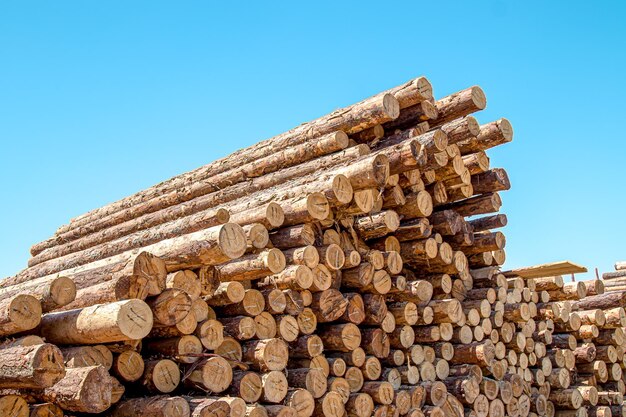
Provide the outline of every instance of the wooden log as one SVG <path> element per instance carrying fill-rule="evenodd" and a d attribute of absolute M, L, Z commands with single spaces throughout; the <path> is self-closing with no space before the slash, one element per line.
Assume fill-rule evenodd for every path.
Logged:
<path fill-rule="evenodd" d="M 183 397 L 153 396 L 155 397 L 132 398 L 123 400 L 117 404 L 109 413 L 110 417 L 140 417 L 146 415 L 157 417 L 190 417 L 190 408 L 188 403 Z"/>
<path fill-rule="evenodd" d="M 513 129 L 510 122 L 507 119 L 503 118 L 493 122 L 480 126 L 481 131 L 479 135 L 474 138 L 470 138 L 457 143 L 463 155 L 480 151 L 484 151 L 493 147 L 501 145 L 512 141 L 513 137 Z"/>
<path fill-rule="evenodd" d="M 32 296 L 41 302 L 41 308 L 43 312 L 48 312 L 71 303 L 76 298 L 76 286 L 72 280 L 63 276 L 57 276 L 55 277 L 47 277 L 43 279 L 35 280 L 9 287 L 0 288 L 0 295 L 3 299 L 10 298 L 19 294 L 27 294 Z"/>
<path fill-rule="evenodd" d="M 36 327 L 40 324 L 42 310 L 40 301 L 30 295 L 25 295 L 20 294 L 0 300 L 0 336 L 5 337 L 16 333 L 30 330 Z"/>
<path fill-rule="evenodd" d="M 113 361 L 113 353 L 104 345 L 97 345 L 93 346 L 82 346 L 68 347 L 61 349 L 65 366 L 69 367 L 102 366 L 108 370 L 112 367 Z"/>
<path fill-rule="evenodd" d="M 466 116 L 474 112 L 484 109 L 486 105 L 486 99 L 484 93 L 479 86 L 474 86 L 438 100 L 436 104 L 438 115 L 435 120 L 429 121 L 431 128 L 443 125 L 461 117 Z"/>
<path fill-rule="evenodd" d="M 52 402 L 56 404 L 64 410 L 68 411 L 88 413 L 99 413 L 104 411 L 109 408 L 111 404 L 112 387 L 112 380 L 104 368 L 99 366 L 93 367 L 67 368 L 65 376 L 54 385 L 41 391 L 29 391 L 29 395 L 40 401 L 47 402 Z"/>
<path fill-rule="evenodd" d="M 164 261 L 169 272 L 185 269 L 191 269 L 205 265 L 214 265 L 239 257 L 245 252 L 246 244 L 245 234 L 241 226 L 231 223 L 221 225 L 187 234 L 172 233 L 170 237 L 159 241 L 155 240 L 141 249 L 159 257 Z M 120 239 L 118 243 L 112 242 L 98 246 L 57 259 L 45 262 L 22 271 L 12 278 L 14 283 L 21 282 L 51 274 L 58 273 L 68 277 L 82 266 L 91 263 L 95 263 L 90 267 L 105 266 L 110 269 L 128 262 L 135 254 L 140 244 L 133 240 L 135 249 L 129 249 L 125 239 Z"/>
<path fill-rule="evenodd" d="M 120 302 L 55 313 L 50 313 L 43 316 L 38 333 L 52 343 L 65 345 L 70 344 L 97 344 L 136 339 L 140 339 L 148 335 L 152 326 L 152 312 L 147 304 L 139 300 L 128 300 Z"/>
<path fill-rule="evenodd" d="M 65 372 L 62 353 L 56 346 L 49 344 L 43 344 L 31 346 L 13 346 L 0 349 L 0 362 L 2 362 L 0 369 L 0 388 L 41 389 L 50 387 L 63 378 Z"/>

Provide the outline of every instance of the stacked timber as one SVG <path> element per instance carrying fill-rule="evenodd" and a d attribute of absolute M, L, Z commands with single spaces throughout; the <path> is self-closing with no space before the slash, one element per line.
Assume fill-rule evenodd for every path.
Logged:
<path fill-rule="evenodd" d="M 29 267 L 0 283 L 0 357 L 13 366 L 0 369 L 0 414 L 16 416 L 99 414 L 114 417 L 154 416 L 311 417 L 428 416 L 523 417 L 559 410 L 544 381 L 551 373 L 555 321 L 541 312 L 539 306 L 552 302 L 550 290 L 539 290 L 532 279 L 505 276 L 498 270 L 505 260 L 505 237 L 499 229 L 506 225 L 499 193 L 511 188 L 505 169 L 492 167 L 486 150 L 512 140 L 512 128 L 506 118 L 480 125 L 472 114 L 487 105 L 482 89 L 475 86 L 436 100 L 429 82 L 421 77 L 126 198 L 73 219 L 50 238 L 33 246 Z"/>
<path fill-rule="evenodd" d="M 603 280 L 608 280 L 607 283 L 610 282 L 611 286 L 616 288 L 619 287 L 623 287 L 623 289 L 626 289 L 626 261 L 617 261 L 614 266 L 615 272 L 607 272 L 602 275 Z"/>

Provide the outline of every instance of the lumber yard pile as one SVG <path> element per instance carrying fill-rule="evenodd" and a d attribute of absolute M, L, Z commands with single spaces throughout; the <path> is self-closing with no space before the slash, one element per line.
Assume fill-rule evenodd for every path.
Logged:
<path fill-rule="evenodd" d="M 48 239 L 33 246 L 28 268 L 0 282 L 0 415 L 15 417 L 101 415 L 115 417 L 344 417 L 462 417 L 620 415 L 623 394 L 621 328 L 608 312 L 624 317 L 623 303 L 577 308 L 602 285 L 574 291 L 555 277 L 555 268 L 534 279 L 519 271 L 500 272 L 505 259 L 505 237 L 498 229 L 506 225 L 498 193 L 511 188 L 505 169 L 491 167 L 487 149 L 512 141 L 512 128 L 506 118 L 480 125 L 472 114 L 487 106 L 482 90 L 475 86 L 435 100 L 429 80 L 420 77 L 111 204 L 75 218 Z M 591 345 L 584 326 L 594 325 L 605 338 L 594 342 L 596 357 L 587 363 L 578 358 L 578 349 Z M 602 325 L 583 321 L 581 312 L 595 309 L 608 318 Z M 596 363 L 612 363 L 610 379 L 596 378 Z"/>

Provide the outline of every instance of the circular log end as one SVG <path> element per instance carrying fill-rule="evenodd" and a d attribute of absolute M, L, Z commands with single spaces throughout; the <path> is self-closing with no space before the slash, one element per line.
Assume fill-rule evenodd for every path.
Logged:
<path fill-rule="evenodd" d="M 219 356 L 207 358 L 205 365 L 202 365 L 202 383 L 204 387 L 216 393 L 222 392 L 229 386 L 232 381 L 233 376 L 232 369 L 227 360 Z"/>
<path fill-rule="evenodd" d="M 447 242 L 443 242 L 440 246 L 439 244 L 438 252 L 441 259 L 446 265 L 448 265 L 452 264 L 454 253 L 452 248 Z"/>
<path fill-rule="evenodd" d="M 178 344 L 177 348 L 179 355 L 179 360 L 184 363 L 192 363 L 197 361 L 198 357 L 192 355 L 203 353 L 202 352 L 203 346 L 199 338 L 195 336 L 191 335 L 185 335 L 178 340 Z"/>
<path fill-rule="evenodd" d="M 333 178 L 332 185 L 332 190 L 335 197 L 338 203 L 342 204 L 346 204 L 350 203 L 353 197 L 354 191 L 350 182 L 348 178 L 345 175 L 339 174 Z"/>
<path fill-rule="evenodd" d="M 287 366 L 288 356 L 289 358 L 288 347 L 287 345 L 282 339 L 275 338 L 268 341 L 262 354 L 264 363 L 266 368 L 271 371 L 281 371 Z"/>
<path fill-rule="evenodd" d="M 338 131 L 331 134 L 334 141 L 336 148 L 343 149 L 347 148 L 349 145 L 350 140 L 348 135 L 344 132 L 342 131 Z"/>
<path fill-rule="evenodd" d="M 263 391 L 263 400 L 273 403 L 281 402 L 287 394 L 288 390 L 288 382 L 286 376 L 282 372 L 276 371 L 272 371 L 262 375 Z"/>
<path fill-rule="evenodd" d="M 248 239 L 253 247 L 259 249 L 265 248 L 269 242 L 269 233 L 266 227 L 258 223 L 250 225 L 247 231 Z"/>
<path fill-rule="evenodd" d="M 323 194 L 319 193 L 313 193 L 307 196 L 306 206 L 309 214 L 312 218 L 319 220 L 323 220 L 327 218 L 330 213 L 330 206 L 327 199 Z"/>
<path fill-rule="evenodd" d="M 427 217 L 431 215 L 433 210 L 433 203 L 431 195 L 426 191 L 419 191 L 416 196 L 417 200 L 417 205 L 419 212 L 423 217 Z"/>
<path fill-rule="evenodd" d="M 333 270 L 338 270 L 342 268 L 345 263 L 345 254 L 339 245 L 332 243 L 326 248 L 324 263 L 327 267 Z"/>
<path fill-rule="evenodd" d="M 480 133 L 480 125 L 477 120 L 474 116 L 468 115 L 470 116 L 466 116 L 466 120 L 467 128 L 471 136 L 478 136 Z"/>
<path fill-rule="evenodd" d="M 386 184 L 388 179 L 390 175 L 390 167 L 389 160 L 387 156 L 382 154 L 377 154 L 372 161 L 372 167 L 375 180 L 378 185 L 383 186 Z"/>
<path fill-rule="evenodd" d="M 218 240 L 218 244 L 224 255 L 232 259 L 240 258 L 245 252 L 247 247 L 247 241 L 245 233 L 242 227 L 234 223 L 227 223 L 220 226 Z"/>
<path fill-rule="evenodd" d="M 146 252 L 139 253 L 135 259 L 133 267 L 133 275 L 144 278 L 147 282 L 147 290 L 149 295 L 159 295 L 166 287 L 167 268 L 164 261 L 158 257 Z M 148 295 L 143 295 L 144 291 L 140 290 L 137 294 L 141 294 L 143 298 Z"/>
<path fill-rule="evenodd" d="M 21 294 L 13 297 L 8 308 L 8 315 L 11 322 L 16 326 L 23 330 L 29 330 L 35 328 L 41 321 L 42 310 L 40 301 L 30 295 Z"/>
<path fill-rule="evenodd" d="M 413 84 L 419 95 L 422 100 L 429 100 L 433 98 L 433 89 L 432 85 L 429 80 L 425 77 L 421 76 L 413 80 Z"/>
<path fill-rule="evenodd" d="M 228 210 L 223 208 L 220 208 L 216 210 L 215 215 L 216 220 L 219 224 L 223 224 L 227 223 L 230 219 L 230 214 Z"/>
<path fill-rule="evenodd" d="M 153 324 L 153 314 L 148 304 L 140 300 L 132 299 L 123 303 L 119 311 L 118 320 L 117 320 L 120 330 L 128 339 L 135 340 L 141 339 L 147 336 L 152 328 Z"/>
<path fill-rule="evenodd" d="M 329 392 L 322 398 L 321 404 L 322 414 L 326 417 L 342 417 L 345 413 L 345 409 L 342 397 L 339 393 L 335 392 Z"/>
<path fill-rule="evenodd" d="M 138 380 L 143 374 L 145 366 L 142 356 L 138 353 L 132 350 L 128 350 L 121 353 L 115 360 L 114 366 L 117 376 L 128 382 L 133 382 Z"/>
<path fill-rule="evenodd" d="M 353 351 L 360 346 L 361 342 L 361 333 L 357 325 L 352 323 L 348 323 L 343 326 L 341 333 L 341 338 L 346 349 Z"/>
<path fill-rule="evenodd" d="M 383 94 L 382 100 L 382 104 L 384 113 L 392 120 L 397 118 L 400 114 L 400 106 L 398 100 L 391 94 Z"/>
<path fill-rule="evenodd" d="M 243 352 L 241 344 L 235 339 L 231 337 L 226 337 L 219 346 L 215 349 L 215 353 L 227 359 L 235 361 L 241 361 Z"/>
<path fill-rule="evenodd" d="M 432 137 L 432 142 L 435 148 L 432 151 L 436 150 L 441 152 L 446 150 L 449 141 L 447 133 L 440 129 L 434 131 Z M 457 156 L 461 155 L 454 155 Z"/>
<path fill-rule="evenodd" d="M 50 286 L 50 294 L 53 301 L 59 306 L 64 306 L 75 300 L 76 294 L 76 286 L 73 280 L 69 278 L 61 276 L 54 279 Z"/>
<path fill-rule="evenodd" d="M 286 259 L 284 255 L 281 250 L 276 248 L 273 248 L 268 250 L 266 254 L 265 261 L 267 268 L 273 273 L 277 273 L 281 272 L 285 269 L 286 265 Z"/>
<path fill-rule="evenodd" d="M 277 332 L 277 327 L 276 322 L 273 316 L 268 312 L 263 312 L 254 318 L 255 328 L 255 332 L 256 336 L 260 339 L 267 339 L 275 337 Z"/>
<path fill-rule="evenodd" d="M 512 141 L 514 133 L 513 130 L 512 126 L 509 120 L 505 118 L 501 118 L 497 123 L 502 135 L 506 140 L 508 142 Z"/>
<path fill-rule="evenodd" d="M 436 240 L 433 238 L 429 238 L 425 241 L 424 246 L 424 252 L 427 258 L 432 259 L 436 257 L 438 252 L 438 246 Z"/>
<path fill-rule="evenodd" d="M 471 87 L 471 98 L 474 105 L 477 109 L 481 110 L 485 108 L 487 103 L 486 102 L 486 97 L 483 90 L 478 86 L 475 86 Z"/>
<path fill-rule="evenodd" d="M 424 117 L 428 120 L 436 119 L 438 116 L 438 111 L 435 105 L 429 101 L 424 101 L 420 103 L 422 111 L 424 115 Z"/>
<path fill-rule="evenodd" d="M 30 413 L 28 405 L 25 399 L 20 396 L 14 395 L 6 395 L 0 397 L 0 414 L 4 416 L 19 417 L 28 417 Z"/>
<path fill-rule="evenodd" d="M 272 202 L 267 205 L 266 210 L 266 214 L 265 216 L 267 221 L 272 228 L 277 228 L 283 225 L 285 218 L 283 209 L 278 203 Z"/>
<path fill-rule="evenodd" d="M 184 398 L 180 397 L 167 397 L 162 406 L 163 415 L 169 417 L 188 417 L 190 414 L 190 408 L 188 402 Z"/>

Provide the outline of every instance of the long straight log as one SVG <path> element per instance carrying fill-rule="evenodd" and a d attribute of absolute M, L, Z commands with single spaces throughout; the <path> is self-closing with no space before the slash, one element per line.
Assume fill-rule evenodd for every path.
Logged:
<path fill-rule="evenodd" d="M 167 271 L 171 272 L 183 269 L 191 269 L 206 265 L 213 265 L 237 258 L 245 253 L 247 244 L 245 234 L 241 226 L 231 223 L 196 232 L 167 239 L 141 249 L 161 258 L 165 263 Z M 24 282 L 42 276 L 57 273 L 61 275 L 70 276 L 83 265 L 93 261 L 92 268 L 102 266 L 111 269 L 125 265 L 136 256 L 138 250 L 128 251 L 108 257 L 103 257 L 99 251 L 93 250 L 90 257 L 78 254 L 70 255 L 65 259 L 50 261 L 22 271 L 12 278 L 16 282 Z"/>
<path fill-rule="evenodd" d="M 97 344 L 140 339 L 148 335 L 152 327 L 152 312 L 147 304 L 139 300 L 128 300 L 118 302 L 62 312 L 45 314 L 38 329 L 39 334 L 51 343 L 66 345 L 71 344 Z"/>
<path fill-rule="evenodd" d="M 9 298 L 18 294 L 28 294 L 35 297 L 40 301 L 43 312 L 47 312 L 66 305 L 72 302 L 76 295 L 76 285 L 71 279 L 61 276 L 55 276 L 40 280 L 36 280 L 0 289 L 0 298 Z"/>
<path fill-rule="evenodd" d="M 212 178 L 213 176 L 228 170 L 276 153 L 286 148 L 309 142 L 317 142 L 321 136 L 334 132 L 342 131 L 348 134 L 353 134 L 386 121 L 395 119 L 399 114 L 400 107 L 397 99 L 392 94 L 382 94 L 343 109 L 339 109 L 319 119 L 301 125 L 289 131 L 270 139 L 258 143 L 198 169 L 178 176 L 127 198 L 90 212 L 75 219 L 68 225 L 59 229 L 61 233 L 75 228 L 124 209 L 141 203 L 191 184 Z"/>

